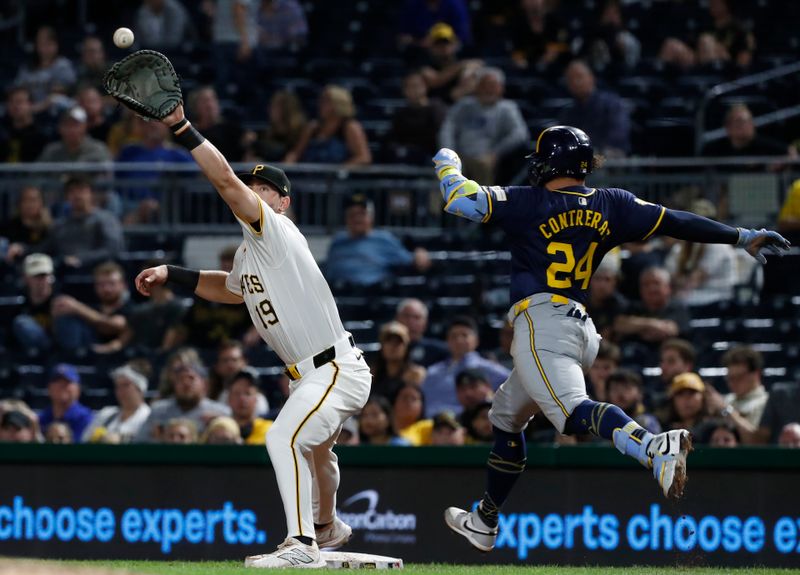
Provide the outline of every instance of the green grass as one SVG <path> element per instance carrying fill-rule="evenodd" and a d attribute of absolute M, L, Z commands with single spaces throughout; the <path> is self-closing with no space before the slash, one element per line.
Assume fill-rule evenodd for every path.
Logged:
<path fill-rule="evenodd" d="M 404 572 L 410 575 L 578 575 L 662 575 L 666 573 L 675 573 L 691 575 L 712 575 L 732 573 L 752 575 L 777 575 L 800 574 L 800 570 L 788 569 L 750 568 L 746 569 L 718 568 L 646 567 L 613 568 L 607 567 L 569 567 L 528 565 L 520 566 L 483 565 L 479 566 L 436 564 L 413 564 L 406 566 Z M 71 561 L 57 562 L 47 561 L 51 565 L 70 565 L 78 567 L 91 567 L 120 570 L 143 575 L 247 575 L 274 573 L 284 575 L 294 571 L 288 570 L 245 569 L 240 562 L 164 562 L 142 561 Z"/>

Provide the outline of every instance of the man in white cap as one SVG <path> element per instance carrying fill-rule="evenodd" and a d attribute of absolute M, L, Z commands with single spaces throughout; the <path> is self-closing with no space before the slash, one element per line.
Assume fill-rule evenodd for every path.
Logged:
<path fill-rule="evenodd" d="M 87 124 L 88 116 L 83 108 L 76 106 L 63 112 L 59 118 L 58 129 L 60 140 L 47 145 L 37 160 L 41 162 L 110 162 L 112 158 L 108 147 L 103 143 L 87 135 L 88 126 Z"/>
<path fill-rule="evenodd" d="M 151 410 L 145 401 L 145 395 L 148 385 L 147 377 L 130 365 L 126 364 L 114 370 L 111 374 L 118 406 L 108 406 L 100 410 L 95 416 L 92 422 L 83 434 L 82 441 L 87 442 L 122 443 L 128 443 L 135 437 L 150 414 Z"/>
<path fill-rule="evenodd" d="M 54 268 L 52 259 L 47 254 L 35 253 L 27 256 L 23 263 L 23 273 L 26 290 L 23 308 L 13 321 L 13 332 L 16 342 L 32 353 L 47 351 L 52 346 L 53 318 L 51 311 L 51 304 L 54 294 Z"/>

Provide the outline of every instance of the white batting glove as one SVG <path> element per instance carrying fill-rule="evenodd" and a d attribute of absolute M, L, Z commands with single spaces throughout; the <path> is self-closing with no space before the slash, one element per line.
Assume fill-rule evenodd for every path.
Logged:
<path fill-rule="evenodd" d="M 441 177 L 442 172 L 448 167 L 452 168 L 461 173 L 462 165 L 461 160 L 456 152 L 447 148 L 441 148 L 433 158 L 433 161 L 437 175 Z"/>
<path fill-rule="evenodd" d="M 751 229 L 738 228 L 739 236 L 736 246 L 742 248 L 762 264 L 766 264 L 765 251 L 781 256 L 789 250 L 790 246 L 790 242 L 776 232 L 764 229 L 759 230 Z"/>

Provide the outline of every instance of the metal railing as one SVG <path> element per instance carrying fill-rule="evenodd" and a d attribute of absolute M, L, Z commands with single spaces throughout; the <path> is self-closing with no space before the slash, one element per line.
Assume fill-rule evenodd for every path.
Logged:
<path fill-rule="evenodd" d="M 233 216 L 195 164 L 150 164 L 36 164 L 0 164 L 0 221 L 12 215 L 19 190 L 25 185 L 39 185 L 57 216 L 63 203 L 62 185 L 70 174 L 92 175 L 100 203 L 121 216 L 131 212 L 142 198 L 155 198 L 160 205 L 152 221 L 135 223 L 127 227 L 128 233 L 227 234 L 239 232 Z M 721 217 L 753 225 L 773 221 L 789 185 L 800 176 L 800 160 L 757 157 L 752 158 L 673 158 L 667 159 L 637 158 L 612 160 L 590 177 L 590 185 L 619 187 L 630 190 L 643 199 L 675 206 L 701 196 L 722 207 Z M 375 202 L 376 225 L 417 235 L 435 234 L 471 225 L 466 221 L 443 214 L 441 198 L 432 168 L 379 165 L 346 170 L 334 165 L 284 165 L 292 182 L 292 216 L 306 234 L 330 234 L 342 228 L 345 197 L 361 191 Z M 234 168 L 246 170 L 251 166 L 239 165 Z"/>

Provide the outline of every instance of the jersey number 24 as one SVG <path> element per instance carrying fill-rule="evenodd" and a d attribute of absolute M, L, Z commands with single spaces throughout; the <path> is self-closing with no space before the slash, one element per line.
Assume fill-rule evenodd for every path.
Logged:
<path fill-rule="evenodd" d="M 571 244 L 559 242 L 550 242 L 547 246 L 547 253 L 551 255 L 562 254 L 565 261 L 554 261 L 546 270 L 548 287 L 564 289 L 573 287 L 573 277 L 576 282 L 581 282 L 580 289 L 588 289 L 593 267 L 593 259 L 598 243 L 592 242 L 583 256 L 576 262 L 575 255 Z"/>

